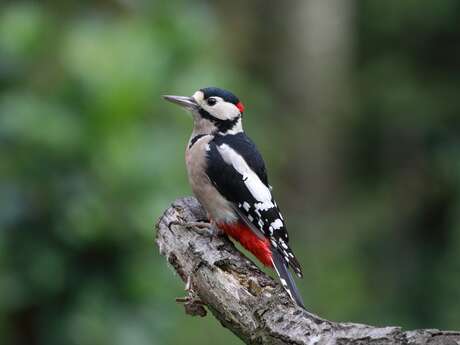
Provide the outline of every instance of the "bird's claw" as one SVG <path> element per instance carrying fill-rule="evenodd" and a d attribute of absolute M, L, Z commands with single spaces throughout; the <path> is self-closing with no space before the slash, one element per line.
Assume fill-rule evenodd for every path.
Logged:
<path fill-rule="evenodd" d="M 176 302 L 183 303 L 185 310 L 186 314 L 194 316 L 199 316 L 204 317 L 207 313 L 204 307 L 205 305 L 195 293 L 193 290 L 191 280 L 191 276 L 188 276 L 186 284 L 185 289 L 188 293 L 188 295 L 184 297 L 180 297 L 176 298 Z"/>
<path fill-rule="evenodd" d="M 176 302 L 181 303 L 183 303 L 186 314 L 193 316 L 198 316 L 202 317 L 206 316 L 207 313 L 205 308 L 204 307 L 205 305 L 201 300 L 188 296 L 180 298 L 176 298 Z"/>
<path fill-rule="evenodd" d="M 220 237 L 223 233 L 216 227 L 214 222 L 206 220 L 192 221 L 189 222 L 184 220 L 182 221 L 177 220 L 175 221 L 171 221 L 168 225 L 168 227 L 171 231 L 171 226 L 176 225 L 184 227 L 188 229 L 194 230 L 200 234 L 210 237 Z"/>

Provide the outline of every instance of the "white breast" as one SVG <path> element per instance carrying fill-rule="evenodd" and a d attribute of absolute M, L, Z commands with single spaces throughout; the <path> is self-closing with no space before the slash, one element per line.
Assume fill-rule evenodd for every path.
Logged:
<path fill-rule="evenodd" d="M 234 211 L 230 202 L 223 197 L 212 184 L 206 173 L 206 157 L 208 144 L 212 137 L 211 135 L 206 135 L 196 141 L 191 148 L 187 148 L 186 153 L 186 164 L 189 180 L 192 190 L 196 197 L 208 213 L 212 220 L 219 222 L 231 223 L 237 221 L 238 217 Z"/>

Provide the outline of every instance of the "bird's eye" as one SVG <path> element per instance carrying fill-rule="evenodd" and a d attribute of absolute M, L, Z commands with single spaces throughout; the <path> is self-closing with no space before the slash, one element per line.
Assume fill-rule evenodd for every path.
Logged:
<path fill-rule="evenodd" d="M 216 104 L 217 102 L 218 101 L 214 98 L 208 98 L 207 100 L 207 104 L 210 106 L 212 106 Z"/>

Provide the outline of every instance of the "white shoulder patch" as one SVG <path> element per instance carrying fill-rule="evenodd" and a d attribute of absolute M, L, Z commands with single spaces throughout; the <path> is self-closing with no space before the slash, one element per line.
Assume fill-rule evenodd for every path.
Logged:
<path fill-rule="evenodd" d="M 217 148 L 223 159 L 226 163 L 232 165 L 235 170 L 241 175 L 244 183 L 252 195 L 259 203 L 255 204 L 256 208 L 263 210 L 274 207 L 270 190 L 260 179 L 257 175 L 249 166 L 242 156 L 229 146 L 227 144 L 223 144 L 217 147 Z"/>

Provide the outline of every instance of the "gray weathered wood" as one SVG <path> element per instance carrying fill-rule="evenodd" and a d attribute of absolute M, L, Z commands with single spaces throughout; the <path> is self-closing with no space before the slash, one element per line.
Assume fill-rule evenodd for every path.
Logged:
<path fill-rule="evenodd" d="M 439 344 L 460 345 L 460 332 L 441 331 L 433 329 L 402 331 L 400 327 L 374 327 L 362 324 L 350 323 L 338 323 L 322 319 L 294 305 L 278 283 L 259 270 L 252 262 L 240 253 L 228 239 L 213 228 L 200 228 L 195 224 L 187 224 L 205 220 L 205 213 L 195 198 L 189 197 L 176 200 L 165 212 L 157 223 L 156 242 L 161 252 L 188 287 L 189 295 L 184 303 L 188 314 L 205 316 L 204 304 L 223 325 L 248 344 L 306 344 L 311 345 L 336 344 Z"/>

